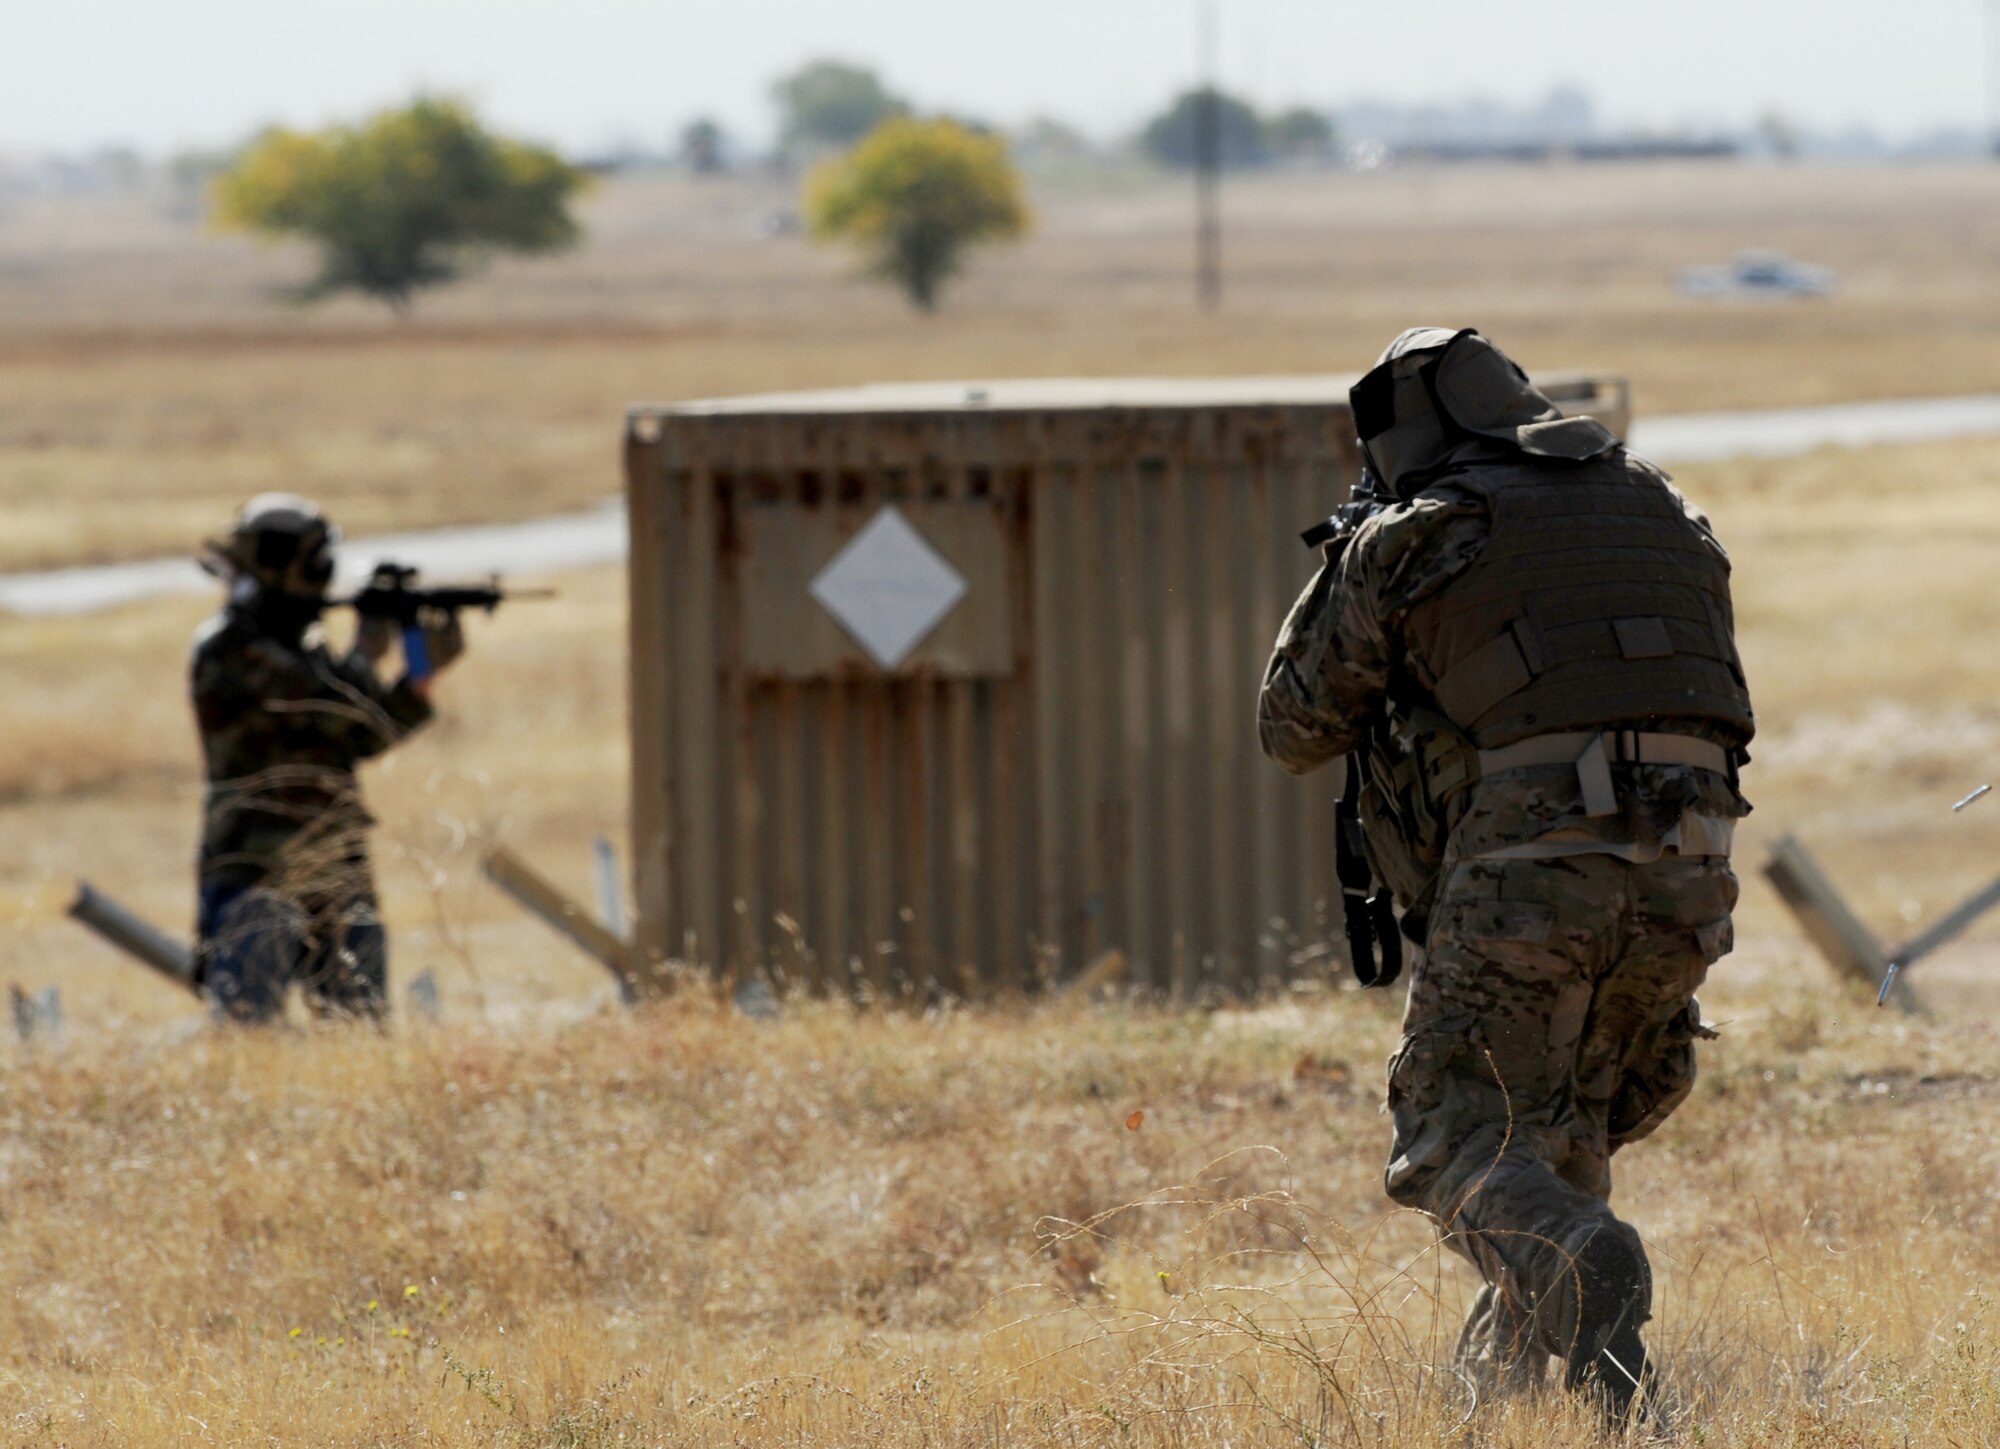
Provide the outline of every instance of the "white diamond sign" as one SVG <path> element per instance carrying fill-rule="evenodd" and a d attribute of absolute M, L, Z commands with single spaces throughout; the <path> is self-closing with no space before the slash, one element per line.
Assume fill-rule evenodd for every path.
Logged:
<path fill-rule="evenodd" d="M 809 592 L 884 669 L 895 669 L 965 595 L 967 582 L 892 504 L 884 507 L 812 580 Z"/>

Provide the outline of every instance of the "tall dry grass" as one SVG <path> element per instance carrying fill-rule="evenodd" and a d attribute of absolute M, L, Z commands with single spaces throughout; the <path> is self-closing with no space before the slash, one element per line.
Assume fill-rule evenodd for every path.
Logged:
<path fill-rule="evenodd" d="M 1418 1220 L 1381 1202 L 1377 1069 L 1394 1030 L 1394 1002 L 1350 993 L 1206 1015 L 1131 1009 L 866 1016 L 806 1004 L 759 1024 L 695 999 L 518 1033 L 477 1026 L 158 1038 L 13 1059 L 6 1068 L 0 1391 L 22 1445 L 390 1444 L 1586 1445 L 1596 1437 L 1560 1400 L 1481 1407 L 1443 1370 L 1470 1276 Z M 1885 1024 L 1860 1002 L 1800 996 L 1777 972 L 1715 989 L 1710 1008 L 1729 1022 L 1694 1099 L 1658 1139 L 1621 1158 L 1620 1202 L 1645 1231 L 1661 1274 L 1655 1335 L 1685 1443 L 1738 1446 L 1983 1444 L 1996 1436 L 1993 1177 L 2000 1046 L 1982 1026 Z"/>

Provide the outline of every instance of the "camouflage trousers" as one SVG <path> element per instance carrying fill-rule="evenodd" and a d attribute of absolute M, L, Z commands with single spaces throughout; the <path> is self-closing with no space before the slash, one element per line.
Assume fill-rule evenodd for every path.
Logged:
<path fill-rule="evenodd" d="M 345 889 L 332 893 L 304 893 L 261 885 L 213 885 L 201 891 L 197 929 L 204 987 L 219 1018 L 248 1023 L 270 1022 L 282 1015 L 289 986 L 298 984 L 310 1009 L 318 1016 L 380 1019 L 386 1012 L 387 941 L 374 892 L 363 863 Z"/>
<path fill-rule="evenodd" d="M 1571 1383 L 1583 1383 L 1597 1354 L 1642 1354 L 1636 1330 L 1650 1315 L 1650 1273 L 1637 1234 L 1609 1208 L 1611 1154 L 1650 1133 L 1687 1097 L 1695 1078 L 1694 1040 L 1704 1033 L 1693 998 L 1709 967 L 1730 949 L 1737 882 L 1725 858 L 1668 856 L 1639 865 L 1605 853 L 1532 860 L 1470 860 L 1447 866 L 1425 952 L 1411 983 L 1401 1046 L 1390 1062 L 1388 1092 L 1395 1137 L 1384 1183 L 1392 1200 L 1427 1212 L 1485 1280 L 1458 1343 L 1458 1361 L 1484 1393 L 1513 1391 L 1539 1381 L 1551 1356 L 1569 1365 Z"/>

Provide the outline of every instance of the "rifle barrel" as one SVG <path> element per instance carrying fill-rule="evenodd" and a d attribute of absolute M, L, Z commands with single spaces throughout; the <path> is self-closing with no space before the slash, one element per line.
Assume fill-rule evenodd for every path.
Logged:
<path fill-rule="evenodd" d="M 552 588 L 509 588 L 492 586 L 493 604 L 518 600 L 546 600 L 558 597 L 558 591 Z M 429 597 L 442 594 L 463 593 L 481 594 L 489 590 L 488 585 L 438 585 L 417 587 L 403 591 L 420 605 Z M 381 599 L 396 596 L 397 590 L 381 590 L 328 598 L 327 608 L 351 607 L 356 609 L 366 603 L 374 603 Z M 478 607 L 475 603 L 464 607 Z"/>

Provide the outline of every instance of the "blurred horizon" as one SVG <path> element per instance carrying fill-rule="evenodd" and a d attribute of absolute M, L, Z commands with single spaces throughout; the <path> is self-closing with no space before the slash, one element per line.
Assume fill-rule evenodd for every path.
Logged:
<path fill-rule="evenodd" d="M 0 158 L 72 157 L 116 149 L 148 160 L 235 146 L 265 126 L 315 127 L 354 118 L 422 92 L 464 96 L 494 124 L 583 156 L 661 152 L 690 120 L 712 119 L 743 156 L 768 151 L 777 131 L 771 83 L 814 59 L 835 58 L 870 68 L 919 111 L 954 113 L 1015 134 L 1047 119 L 1099 146 L 1121 142 L 1198 77 L 1197 1 L 1019 0 L 1002 13 L 881 0 L 834 8 L 799 0 L 750 0 L 725 8 L 583 0 L 557 8 L 530 0 L 360 0 L 269 8 L 241 0 L 189 0 L 168 10 L 131 0 L 80 0 L 10 16 L 13 43 L 0 63 Z M 1783 128 L 1809 155 L 1975 154 L 1994 129 L 1995 16 L 1992 0 L 1907 0 L 1890 19 L 1854 0 L 1603 4 L 1558 0 L 1503 7 L 1453 0 L 1402 9 L 1333 7 L 1307 0 L 1216 0 L 1218 86 L 1263 106 L 1306 108 L 1349 121 L 1343 141 L 1376 136 L 1384 125 L 1504 138 L 1553 100 L 1574 125 L 1579 102 L 1595 135 L 1733 137 Z"/>

